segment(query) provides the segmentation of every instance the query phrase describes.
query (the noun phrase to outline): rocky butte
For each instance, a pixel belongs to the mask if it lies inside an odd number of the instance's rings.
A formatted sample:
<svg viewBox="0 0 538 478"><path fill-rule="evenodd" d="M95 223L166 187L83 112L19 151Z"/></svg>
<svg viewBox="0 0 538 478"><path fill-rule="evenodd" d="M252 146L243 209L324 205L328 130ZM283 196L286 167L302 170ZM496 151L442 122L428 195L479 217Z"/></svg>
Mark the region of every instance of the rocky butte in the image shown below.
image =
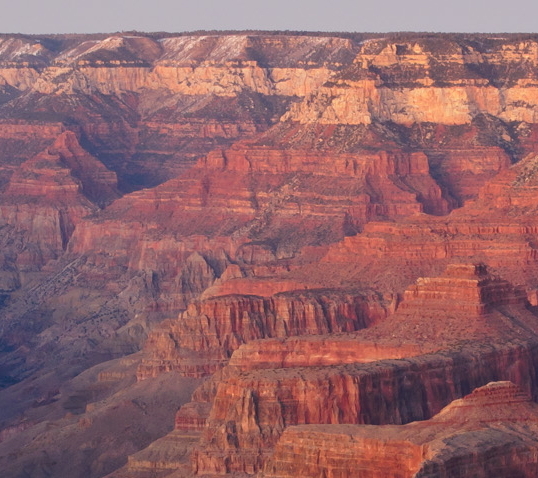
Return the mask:
<svg viewBox="0 0 538 478"><path fill-rule="evenodd" d="M130 32L92 35L0 35L0 468L5 478L132 478L216 476L308 477L370 477L536 476L535 403L538 398L538 36L531 34L345 34L254 32L179 34Z"/></svg>

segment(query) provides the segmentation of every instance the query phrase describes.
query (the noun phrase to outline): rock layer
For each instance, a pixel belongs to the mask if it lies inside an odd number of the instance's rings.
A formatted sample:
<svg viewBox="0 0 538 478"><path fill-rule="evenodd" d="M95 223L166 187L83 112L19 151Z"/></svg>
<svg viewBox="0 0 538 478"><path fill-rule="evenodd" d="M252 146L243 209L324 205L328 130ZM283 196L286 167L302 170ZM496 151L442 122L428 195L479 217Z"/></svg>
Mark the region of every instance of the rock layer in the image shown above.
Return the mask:
<svg viewBox="0 0 538 478"><path fill-rule="evenodd" d="M0 215L2 219L4 240L8 242L9 236L18 238L19 244L7 246L7 251L16 257L15 262L20 270L34 270L41 267L49 260L58 258L65 250L76 225L86 216L97 211L99 204L104 204L118 197L116 175L84 150L73 133L66 131L59 134L55 141L44 151L20 165L12 174L0 197Z"/></svg>

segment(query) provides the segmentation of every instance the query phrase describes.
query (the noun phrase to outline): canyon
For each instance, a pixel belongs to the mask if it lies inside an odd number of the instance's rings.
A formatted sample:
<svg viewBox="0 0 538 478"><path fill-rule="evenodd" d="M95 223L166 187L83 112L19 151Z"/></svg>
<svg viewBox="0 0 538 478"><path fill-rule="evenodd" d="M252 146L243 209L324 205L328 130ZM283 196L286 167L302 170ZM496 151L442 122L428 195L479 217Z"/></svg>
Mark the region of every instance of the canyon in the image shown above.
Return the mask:
<svg viewBox="0 0 538 478"><path fill-rule="evenodd" d="M278 32L203 32L186 34L124 32L92 35L0 35L0 467L5 477L182 478L201 476L260 477L409 477L492 476L536 476L536 417L538 354L538 36L530 34L386 34Z"/></svg>

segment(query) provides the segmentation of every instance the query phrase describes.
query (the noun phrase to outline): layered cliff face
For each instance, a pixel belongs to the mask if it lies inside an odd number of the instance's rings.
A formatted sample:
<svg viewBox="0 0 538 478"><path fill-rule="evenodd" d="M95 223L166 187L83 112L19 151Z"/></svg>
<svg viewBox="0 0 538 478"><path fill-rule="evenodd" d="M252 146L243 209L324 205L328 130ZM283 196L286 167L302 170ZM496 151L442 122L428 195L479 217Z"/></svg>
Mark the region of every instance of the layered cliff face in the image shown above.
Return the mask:
<svg viewBox="0 0 538 478"><path fill-rule="evenodd" d="M194 469L200 474L245 472L253 473L261 469L269 453L286 427L301 424L342 424L346 423L399 424L429 418L452 400L491 380L512 380L535 396L536 338L538 319L525 308L526 296L506 282L490 276L483 265L452 265L440 278L422 279L407 291L397 311L379 324L353 335L306 337L294 339L255 341L240 347L234 354L220 384L213 391L212 407L199 445L194 453ZM182 423L180 410L177 421Z"/></svg>
<svg viewBox="0 0 538 478"><path fill-rule="evenodd" d="M529 154L521 161L499 174L480 190L476 199L442 219L428 218L424 216L409 217L399 223L373 222L365 225L363 234L347 238L331 246L323 262L330 264L355 262L360 268L367 264L379 270L393 270L393 276L402 275L398 272L410 266L422 274L430 273L433 264L454 261L464 261L474 258L486 262L515 283L522 284L534 289L537 279L532 265L536 262L535 238L536 234L535 206L533 197L536 159L535 154Z"/></svg>
<svg viewBox="0 0 538 478"><path fill-rule="evenodd" d="M324 476L341 477L351 476L357 468L364 477L397 477L474 476L478 477L515 475L525 477L535 476L537 471L536 452L537 443L532 433L537 423L536 406L525 393L511 382L493 382L475 390L469 395L453 402L429 420L401 426L372 427L347 425L312 425L292 427L285 431L264 471L260 476L283 477L291 476L320 477ZM297 461L296 456L302 456L301 463Z"/></svg>
<svg viewBox="0 0 538 478"><path fill-rule="evenodd" d="M511 380L535 397L537 273L536 163L538 89L536 37L529 35L324 35L285 34L176 35L134 34L0 37L0 388L0 430L9 449L15 437L40 436L45 450L48 434L40 428L70 379L91 365L143 349L130 365L140 382L121 385L125 371L103 371L102 379L128 389L174 376L200 377L213 374L176 415L174 432L137 454L149 439L128 442L120 457L88 456L88 476L98 478L129 462L112 477L261 472L287 426L317 424L403 423L428 419L451 401L492 380ZM411 445L401 466L411 471L421 458ZM502 445L505 461L516 463L524 451ZM294 467L278 469L278 453L264 473L286 476ZM91 426L97 414L76 408L82 428ZM37 460L61 478L74 471ZM21 471L30 459L22 452L9 468ZM468 470L488 469L478 451ZM170 429L171 421L156 424L152 439ZM132 412L146 413L146 404L139 402L125 406ZM89 407L109 414L108 398ZM441 459L428 473L445 473ZM370 459L385 461L391 446Z"/></svg>
<svg viewBox="0 0 538 478"><path fill-rule="evenodd" d="M304 104L292 109L288 117L305 122L313 121L327 123L367 124L376 121L392 121L403 124L424 123L455 124L467 124L478 111L509 121L523 121L534 124L536 103L527 100L535 95L536 79L536 42L522 40L508 45L501 39L491 39L474 43L443 38L416 38L409 40L402 37L402 41L375 39L363 42L359 53L350 67L332 78L331 84L317 91L314 95L323 100L324 108L320 110L319 105Z"/></svg>
<svg viewBox="0 0 538 478"><path fill-rule="evenodd" d="M2 220L5 245L3 253L12 257L19 270L36 270L52 259L58 258L65 250L76 225L85 216L97 211L99 207L119 197L116 175L88 153L80 146L74 133L67 131L60 133L52 144L32 158L24 162L16 169L7 165L5 172L9 177L0 196L0 213ZM9 243L16 237L18 244Z"/></svg>
<svg viewBox="0 0 538 478"><path fill-rule="evenodd" d="M316 335L329 333L348 332L364 328L385 318L390 305L374 294L337 292L333 291L313 291L308 293L293 290L266 298L255 296L224 296L191 303L188 309L176 319L164 321L150 336L145 346L147 355L138 369L138 379L158 375L164 371L177 370L188 376L201 376L214 372L226 364L232 352L245 342L267 337L285 337L303 335Z"/></svg>
<svg viewBox="0 0 538 478"><path fill-rule="evenodd" d="M160 183L182 171L201 155L218 146L264 129L279 118L290 100L307 95L326 81L334 70L353 58L357 47L350 40L300 37L251 37L244 35L158 38L136 35L98 36L69 40L7 39L4 43L1 78L8 88L13 89L13 99L4 106L0 116L10 118L58 119L82 129L92 151L98 152L107 165L119 173L121 186L127 190Z"/></svg>
<svg viewBox="0 0 538 478"><path fill-rule="evenodd" d="M146 201L152 202L150 217L137 216L143 222L151 221L155 210L184 190L187 196L176 199L184 206L188 200L197 219L179 214L172 222L179 222L180 235L223 233L264 241L276 250L277 257L296 254L305 243L329 242L358 231L371 219L403 216L422 211L441 215L476 194L477 186L531 148L532 120L515 127L502 117L487 102L475 100L486 92L459 97L456 89L476 87L479 91L531 88L533 42L474 42L464 39L406 39L400 43L387 39L370 39L361 43L346 38L227 36L160 38L134 35L52 42L28 39L6 40L4 66L14 70L18 56L33 59L24 66L39 75L31 85L18 83L6 73L3 80L19 92L2 110L7 121L20 118L21 111L29 117L60 120L82 133L83 143L119 175L123 190L159 183L185 170L197 155L265 129L280 118L280 123L253 141L210 153L194 171L178 182L168 183L154 192L131 196L118 210L144 207ZM418 95L449 95L452 104L469 102L466 120L445 117L405 120L393 112L386 95L400 88ZM330 121L310 119L303 109L336 110L322 98L339 98L343 90L362 95L371 90L380 94L368 95L372 119L361 123L338 114ZM83 249L100 249L99 243L87 243L88 236L102 237L102 227L85 234ZM501 85L494 77L496 65L503 65L500 71L516 72ZM298 101L288 114L281 116L292 101ZM301 222L302 234L289 234ZM127 247L140 248L138 236ZM200 225L200 213L212 217ZM238 194L230 197L230 180ZM389 108L384 117L375 108ZM447 115L456 114L448 108L441 108ZM327 228L324 217L335 223ZM367 75L370 87L360 79ZM169 218L157 218L158 225ZM403 99L399 109L407 108ZM533 108L526 103L518 108Z"/></svg>

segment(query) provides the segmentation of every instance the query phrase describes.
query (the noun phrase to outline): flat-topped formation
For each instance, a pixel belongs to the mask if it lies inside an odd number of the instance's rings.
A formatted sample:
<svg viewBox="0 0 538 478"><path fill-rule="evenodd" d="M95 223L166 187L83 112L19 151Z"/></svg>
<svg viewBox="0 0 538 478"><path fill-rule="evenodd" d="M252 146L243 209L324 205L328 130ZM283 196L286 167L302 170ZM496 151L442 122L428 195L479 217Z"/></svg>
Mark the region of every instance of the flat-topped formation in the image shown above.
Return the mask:
<svg viewBox="0 0 538 478"><path fill-rule="evenodd" d="M146 346L147 355L140 366L138 375L141 379L169 370L178 370L188 376L201 376L213 372L226 364L232 352L239 348L232 361L236 365L243 364L246 368L294 366L308 366L371 361L392 358L401 358L437 350L449 341L459 341L473 338L473 333L495 337L511 334L511 327L502 323L495 307L510 306L518 308L525 317L530 316L524 307L526 299L524 291L513 287L506 281L491 275L484 264L450 264L442 276L434 278L420 278L405 293L396 313L386 321L391 305L383 302L382 298L368 292L338 293L328 290L301 290L291 291L268 298L240 295L216 297L193 303L177 320L168 320L152 334ZM325 335L352 332L366 327L371 328L363 334L329 336ZM255 339L272 338L279 340L259 342ZM442 334L449 326L454 328L450 334ZM299 336L293 340L284 340L293 336Z"/></svg>
<svg viewBox="0 0 538 478"><path fill-rule="evenodd" d="M524 392L520 387L509 381L493 382L478 388L464 398L453 401L438 414L430 420L430 422L461 423L471 421L483 423L508 421L512 423L517 422L534 422L538 423L537 406L531 399L528 393Z"/></svg>
<svg viewBox="0 0 538 478"><path fill-rule="evenodd" d="M223 382L211 392L213 404L208 416L208 407L189 407L188 412L201 410L200 422L207 417L207 424L194 459L201 474L260 470L267 453L286 426L294 424L351 423L400 423L429 418L446 404L442 397L455 399L469 386L479 386L492 379L511 379L531 388L526 378L505 370L502 362L515 361L524 369L535 359L520 354L520 340L537 340L538 319L526 309L525 294L505 281L490 274L484 264L451 264L440 277L420 279L410 288L396 312L381 322L366 329L348 334L309 336L251 341L236 350L220 378ZM223 439L225 429L228 437L233 436L235 445L231 449ZM512 391L503 386L503 392L497 395L513 400ZM436 387L427 384L432 373L436 376ZM318 408L318 403L331 403L329 407ZM504 345L509 339L515 343L509 347Z"/></svg>
<svg viewBox="0 0 538 478"><path fill-rule="evenodd" d="M403 300L395 313L363 330L351 333L330 334L250 341L238 348L230 360L230 366L243 370L336 365L347 363L366 363L382 360L412 357L445 349L451 345L481 338L489 340L516 339L532 330L538 330L538 321L526 308L526 299L524 291L513 287L506 281L491 275L484 264L450 264L440 278L421 278L405 292ZM510 313L515 314L523 320L519 325L509 318ZM512 311L506 315L498 309L506 306Z"/></svg>
<svg viewBox="0 0 538 478"><path fill-rule="evenodd" d="M191 303L186 311L176 319L166 321L151 334L146 345L146 355L138 370L138 378L142 379L157 375L163 371L176 370L188 376L205 376L225 366L233 351L246 342L269 337L284 337L307 335L313 336L330 333L349 332L365 328L387 317L388 305L377 295L370 292L350 291L312 290L308 291L303 289L277 294L270 298L250 295L231 295L211 298Z"/></svg>

